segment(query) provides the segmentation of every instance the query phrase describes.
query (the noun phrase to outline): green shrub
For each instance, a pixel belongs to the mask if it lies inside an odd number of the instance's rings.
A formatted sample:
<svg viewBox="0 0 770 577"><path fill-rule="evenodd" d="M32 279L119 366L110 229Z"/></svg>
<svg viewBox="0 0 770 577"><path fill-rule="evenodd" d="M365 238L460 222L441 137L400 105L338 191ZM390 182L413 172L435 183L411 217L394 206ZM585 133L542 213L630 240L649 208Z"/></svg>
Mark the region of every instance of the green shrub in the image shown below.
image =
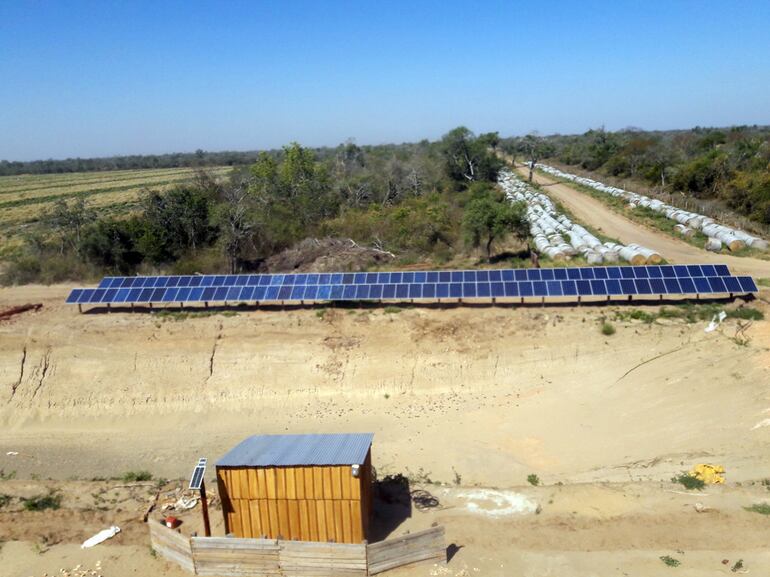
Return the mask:
<svg viewBox="0 0 770 577"><path fill-rule="evenodd" d="M608 336L614 335L616 331L615 327L610 323L608 322L604 322L601 327L601 331L603 335Z"/></svg>
<svg viewBox="0 0 770 577"><path fill-rule="evenodd" d="M757 513L764 515L770 515L770 503L762 503L760 504L754 504L748 507L744 507L745 510Z"/></svg>
<svg viewBox="0 0 770 577"><path fill-rule="evenodd" d="M5 494L0 494L0 508L2 508L6 506L11 502L12 498L12 496Z"/></svg>
<svg viewBox="0 0 770 577"><path fill-rule="evenodd" d="M540 484L540 480L537 474L529 474L527 478L528 483L533 486L537 486Z"/></svg>
<svg viewBox="0 0 770 577"><path fill-rule="evenodd" d="M151 473L145 470L139 471L130 471L125 473L121 478L122 481L127 482L141 482L148 481L152 480L153 476Z"/></svg>
<svg viewBox="0 0 770 577"><path fill-rule="evenodd" d="M50 509L55 510L60 509L62 496L54 492L50 492L46 495L39 495L26 499L22 499L22 504L25 510L30 511L41 511Z"/></svg>
<svg viewBox="0 0 770 577"><path fill-rule="evenodd" d="M735 318L745 320L756 320L756 321L764 319L764 314L759 310L749 307L741 307L727 312L728 318Z"/></svg>
<svg viewBox="0 0 770 577"><path fill-rule="evenodd" d="M703 480L693 476L686 472L684 472L678 476L671 478L672 482L682 484L686 489L691 490L695 489L698 490L702 490L706 484Z"/></svg>
<svg viewBox="0 0 770 577"><path fill-rule="evenodd" d="M676 567L680 565L681 563L680 561L670 556L666 555L660 557L661 561L665 564L670 567Z"/></svg>
<svg viewBox="0 0 770 577"><path fill-rule="evenodd" d="M396 314L401 313L403 309L401 307L395 306L388 306L383 309L383 313L390 314Z"/></svg>

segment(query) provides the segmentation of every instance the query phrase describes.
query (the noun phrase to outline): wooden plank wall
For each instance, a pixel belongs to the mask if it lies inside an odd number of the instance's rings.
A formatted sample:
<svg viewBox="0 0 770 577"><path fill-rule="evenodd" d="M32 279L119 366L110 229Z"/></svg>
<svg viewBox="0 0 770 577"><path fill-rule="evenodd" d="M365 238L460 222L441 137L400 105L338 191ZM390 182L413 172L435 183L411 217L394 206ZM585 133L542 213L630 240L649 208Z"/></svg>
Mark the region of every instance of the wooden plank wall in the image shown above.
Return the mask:
<svg viewBox="0 0 770 577"><path fill-rule="evenodd" d="M318 543L290 541L280 541L280 567L281 575L288 577L317 577L323 575L345 577L367 577L367 557L366 546L362 544Z"/></svg>
<svg viewBox="0 0 770 577"><path fill-rule="evenodd" d="M191 544L196 574L206 576L280 576L279 561L279 546L276 540L260 539L243 539L204 537L192 537Z"/></svg>
<svg viewBox="0 0 770 577"><path fill-rule="evenodd" d="M446 563L445 527L439 526L430 529L389 540L367 545L368 571L369 575L373 575L405 565L419 562Z"/></svg>
<svg viewBox="0 0 770 577"><path fill-rule="evenodd" d="M276 539L346 543L360 543L365 537L362 506L362 480L369 477L365 470L358 478L353 478L350 466L313 467L233 468L217 468L219 492L222 500L227 532L242 538L259 537Z"/></svg>
<svg viewBox="0 0 770 577"><path fill-rule="evenodd" d="M204 576L243 577L258 575L268 577L364 577L406 565L419 562L446 563L445 528L439 527L373 544L349 544L210 537L194 537L190 539L152 520L148 525L153 549L167 559L176 563L189 572Z"/></svg>
<svg viewBox="0 0 770 577"><path fill-rule="evenodd" d="M156 521L151 520L148 522L152 549L165 558L176 563L186 570L191 572L195 572L193 556L189 539L178 532L168 528Z"/></svg>

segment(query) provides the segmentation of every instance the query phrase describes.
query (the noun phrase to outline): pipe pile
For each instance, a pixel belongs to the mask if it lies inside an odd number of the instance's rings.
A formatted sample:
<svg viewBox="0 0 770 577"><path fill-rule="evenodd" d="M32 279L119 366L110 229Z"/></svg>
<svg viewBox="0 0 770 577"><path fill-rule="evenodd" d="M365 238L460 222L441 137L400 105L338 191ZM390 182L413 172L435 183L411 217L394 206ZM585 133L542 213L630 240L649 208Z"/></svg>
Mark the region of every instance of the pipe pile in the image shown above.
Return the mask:
<svg viewBox="0 0 770 577"><path fill-rule="evenodd" d="M574 223L565 215L557 211L550 198L538 192L509 171L501 171L497 182L511 202L524 202L526 206L526 215L535 247L538 253L554 260L564 260L576 255L582 255L590 265L598 265L604 263L615 263L621 260L637 265L661 263L662 259L658 253L636 244L625 245L609 242L603 243L579 224Z"/></svg>
<svg viewBox="0 0 770 577"><path fill-rule="evenodd" d="M662 214L678 223L674 228L677 233L686 237L691 237L696 230L709 237L704 248L718 252L724 244L730 251L735 251L745 246L764 251L769 247L768 241L749 234L741 230L717 224L713 219L700 214L680 209L653 198L619 188L607 185L589 178L582 177L562 171L556 168L538 163L536 167L554 176L584 185L599 191L625 200L630 208L641 206Z"/></svg>

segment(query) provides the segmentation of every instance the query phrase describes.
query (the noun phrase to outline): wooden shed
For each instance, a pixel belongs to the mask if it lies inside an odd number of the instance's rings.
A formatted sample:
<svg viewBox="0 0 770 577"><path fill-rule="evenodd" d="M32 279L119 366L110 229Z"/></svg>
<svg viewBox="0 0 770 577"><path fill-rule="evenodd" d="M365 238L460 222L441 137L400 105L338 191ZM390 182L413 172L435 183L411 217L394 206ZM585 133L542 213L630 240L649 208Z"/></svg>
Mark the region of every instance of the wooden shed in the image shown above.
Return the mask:
<svg viewBox="0 0 770 577"><path fill-rule="evenodd" d="M367 538L372 508L372 485L371 446L373 433L357 434L261 435L246 438L216 463L218 488L223 508L226 532L237 537L248 538L266 537L276 539L346 543L359 543Z"/></svg>

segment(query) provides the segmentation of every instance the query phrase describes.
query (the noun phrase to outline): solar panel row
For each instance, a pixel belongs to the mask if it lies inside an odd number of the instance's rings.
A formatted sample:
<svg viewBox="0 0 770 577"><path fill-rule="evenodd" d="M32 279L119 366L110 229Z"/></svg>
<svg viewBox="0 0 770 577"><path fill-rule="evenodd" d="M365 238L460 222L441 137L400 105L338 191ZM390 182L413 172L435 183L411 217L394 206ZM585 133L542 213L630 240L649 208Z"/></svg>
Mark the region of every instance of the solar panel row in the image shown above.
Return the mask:
<svg viewBox="0 0 770 577"><path fill-rule="evenodd" d="M99 289L122 288L204 287L325 285L402 284L519 281L674 278L731 276L725 265L662 265L651 266L584 267L580 268L441 271L348 273L253 274L249 275L211 275L124 277L105 277L99 284Z"/></svg>
<svg viewBox="0 0 770 577"><path fill-rule="evenodd" d="M741 293L755 292L757 288L751 277L715 276L687 278L611 279L526 281L383 284L252 286L194 287L110 289L74 289L66 301L71 304L119 303L221 302L254 301L304 301L466 298L586 296L651 295L687 295Z"/></svg>

